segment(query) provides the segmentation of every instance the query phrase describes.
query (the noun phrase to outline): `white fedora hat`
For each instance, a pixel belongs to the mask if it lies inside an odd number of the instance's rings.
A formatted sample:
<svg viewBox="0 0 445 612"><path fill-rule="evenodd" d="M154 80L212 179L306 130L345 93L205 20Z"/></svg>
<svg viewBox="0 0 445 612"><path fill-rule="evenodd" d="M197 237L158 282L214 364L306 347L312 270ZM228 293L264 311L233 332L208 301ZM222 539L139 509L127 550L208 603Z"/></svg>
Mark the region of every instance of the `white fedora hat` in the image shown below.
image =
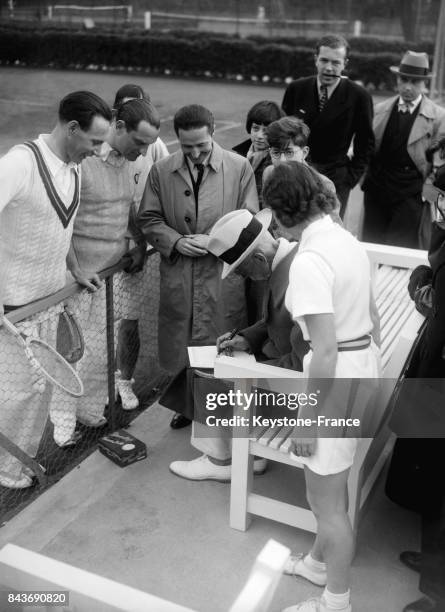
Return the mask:
<svg viewBox="0 0 445 612"><path fill-rule="evenodd" d="M207 250L224 262L221 278L225 278L229 274L251 253L267 231L272 219L272 212L270 208L265 208L254 216L246 209L233 211L225 215L220 219L216 223L210 231Z"/></svg>
<svg viewBox="0 0 445 612"><path fill-rule="evenodd" d="M404 55L399 66L391 66L390 69L393 73L408 77L420 79L430 78L434 75L429 72L429 59L427 53L408 51Z"/></svg>

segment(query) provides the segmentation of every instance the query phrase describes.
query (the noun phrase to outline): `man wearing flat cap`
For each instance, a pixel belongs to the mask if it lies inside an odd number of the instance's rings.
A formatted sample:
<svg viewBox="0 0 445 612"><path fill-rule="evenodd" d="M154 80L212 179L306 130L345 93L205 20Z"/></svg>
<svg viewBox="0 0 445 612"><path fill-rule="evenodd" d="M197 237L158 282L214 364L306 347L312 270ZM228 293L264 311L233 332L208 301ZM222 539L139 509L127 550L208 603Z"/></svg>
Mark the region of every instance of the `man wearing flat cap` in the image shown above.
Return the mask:
<svg viewBox="0 0 445 612"><path fill-rule="evenodd" d="M428 54L406 51L399 66L393 66L389 69L396 75L398 95L376 105L373 125L376 141L375 153L372 159L363 185L365 213L363 236L364 241L414 248L427 248L427 244L419 238L421 225L428 222L428 205L423 203L422 194L423 185L431 170L431 164L428 160L427 152L433 142L445 135L445 110L433 102L425 95L426 85L432 75L429 70Z"/></svg>

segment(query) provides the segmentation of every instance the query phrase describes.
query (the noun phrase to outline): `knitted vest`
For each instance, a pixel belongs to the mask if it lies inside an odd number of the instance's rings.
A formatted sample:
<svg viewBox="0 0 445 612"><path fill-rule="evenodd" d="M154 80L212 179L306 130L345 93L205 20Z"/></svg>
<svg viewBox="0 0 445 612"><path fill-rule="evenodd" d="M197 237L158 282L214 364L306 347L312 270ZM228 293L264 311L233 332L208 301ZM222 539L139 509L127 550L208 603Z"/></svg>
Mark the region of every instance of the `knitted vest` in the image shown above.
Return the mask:
<svg viewBox="0 0 445 612"><path fill-rule="evenodd" d="M72 244L79 266L84 273L91 273L99 271L116 263L128 249L127 231L130 209L141 177L137 176L137 184L134 176L140 172L137 164L111 154L105 161L99 157L89 157L82 164L82 180L81 201L74 225Z"/></svg>
<svg viewBox="0 0 445 612"><path fill-rule="evenodd" d="M66 277L66 266L65 261L71 239L73 224L73 217L65 229L50 201L39 173L34 154L22 145L18 145L32 158L32 172L25 192L22 198L9 205L2 211L0 233L0 284L3 303L9 305L22 305L58 291L64 286ZM60 192L60 197L67 207L71 204Z"/></svg>

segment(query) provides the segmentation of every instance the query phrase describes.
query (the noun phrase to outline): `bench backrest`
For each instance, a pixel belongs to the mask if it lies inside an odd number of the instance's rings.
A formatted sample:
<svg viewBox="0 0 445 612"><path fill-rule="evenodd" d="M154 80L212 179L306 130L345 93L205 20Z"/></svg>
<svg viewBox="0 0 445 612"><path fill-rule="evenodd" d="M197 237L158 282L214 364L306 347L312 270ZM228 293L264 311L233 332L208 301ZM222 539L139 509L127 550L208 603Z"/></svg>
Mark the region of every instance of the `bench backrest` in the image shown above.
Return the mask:
<svg viewBox="0 0 445 612"><path fill-rule="evenodd" d="M419 265L427 263L427 251L364 243L372 265L373 289L381 324L381 343L383 375L384 379L375 404L373 423L381 423L384 419L388 403L423 318L416 310L407 290L408 282L412 269ZM282 393L290 393L295 391L295 378L301 378L301 373L260 363L240 362L230 357L219 357L215 363L215 376L236 381L236 388L246 392L250 391L252 385Z"/></svg>

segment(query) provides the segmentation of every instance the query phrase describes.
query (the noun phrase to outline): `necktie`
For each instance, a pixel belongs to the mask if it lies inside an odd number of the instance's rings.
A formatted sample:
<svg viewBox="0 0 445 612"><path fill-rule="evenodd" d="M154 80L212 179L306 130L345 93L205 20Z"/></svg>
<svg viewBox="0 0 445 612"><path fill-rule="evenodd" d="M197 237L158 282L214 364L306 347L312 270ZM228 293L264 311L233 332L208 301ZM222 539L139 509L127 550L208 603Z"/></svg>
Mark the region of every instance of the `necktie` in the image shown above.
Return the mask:
<svg viewBox="0 0 445 612"><path fill-rule="evenodd" d="M399 104L399 109L398 109L400 113L410 113L411 111L411 103L409 102L405 102L401 104Z"/></svg>
<svg viewBox="0 0 445 612"><path fill-rule="evenodd" d="M201 164L196 164L195 167L197 171L197 177L195 181L194 182L194 191L195 199L198 199L198 194L200 185L202 181L204 170L204 165L200 163Z"/></svg>
<svg viewBox="0 0 445 612"><path fill-rule="evenodd" d="M319 110L321 113L325 106L328 99L327 89L327 85L323 85L320 87L319 102Z"/></svg>
<svg viewBox="0 0 445 612"><path fill-rule="evenodd" d="M194 165L197 171L197 177L195 180L192 172L192 178L193 190L195 199L196 211L196 216L198 212L198 198L200 185L202 181L205 166L201 163L197 164Z"/></svg>

